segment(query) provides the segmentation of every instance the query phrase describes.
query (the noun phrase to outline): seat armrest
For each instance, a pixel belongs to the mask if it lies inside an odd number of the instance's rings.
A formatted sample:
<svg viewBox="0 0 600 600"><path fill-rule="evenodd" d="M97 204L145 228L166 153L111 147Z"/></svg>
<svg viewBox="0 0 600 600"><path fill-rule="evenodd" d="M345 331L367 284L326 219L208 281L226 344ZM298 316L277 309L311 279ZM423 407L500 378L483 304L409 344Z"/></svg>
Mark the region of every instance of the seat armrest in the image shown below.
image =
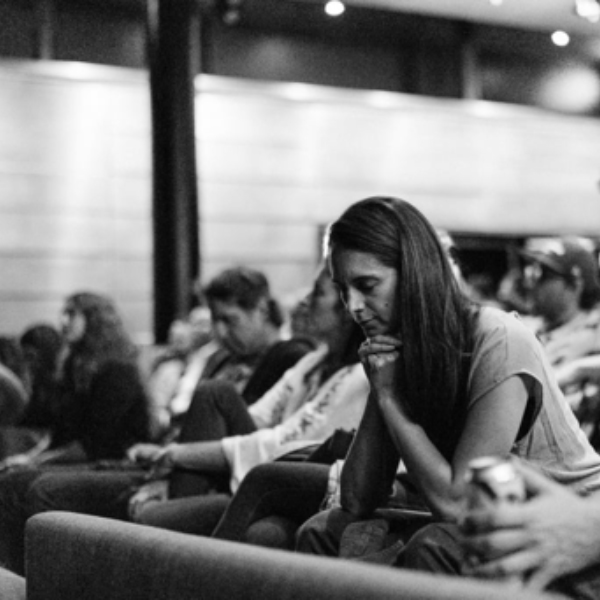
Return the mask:
<svg viewBox="0 0 600 600"><path fill-rule="evenodd" d="M183 534L135 524L64 512L42 513L29 519L26 532L26 569L29 600L205 600L231 600L238 597L247 600L366 600L370 599L437 600L548 600L549 596L523 592L500 584L420 573L338 559L304 555L221 540Z"/></svg>

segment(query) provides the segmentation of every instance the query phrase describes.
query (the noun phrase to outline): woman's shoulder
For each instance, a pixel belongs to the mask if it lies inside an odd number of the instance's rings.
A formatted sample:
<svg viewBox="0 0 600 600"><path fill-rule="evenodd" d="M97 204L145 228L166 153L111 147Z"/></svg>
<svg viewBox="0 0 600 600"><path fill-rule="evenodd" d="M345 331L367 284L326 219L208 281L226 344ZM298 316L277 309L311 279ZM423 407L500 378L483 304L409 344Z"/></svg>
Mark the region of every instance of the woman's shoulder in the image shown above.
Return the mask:
<svg viewBox="0 0 600 600"><path fill-rule="evenodd" d="M509 371L533 371L539 368L543 352L540 342L528 326L523 323L518 313L508 312L492 307L486 307L481 309L475 340L473 356L473 362L482 366L494 373L499 373Z"/></svg>
<svg viewBox="0 0 600 600"><path fill-rule="evenodd" d="M477 322L477 332L481 335L489 335L495 332L506 335L515 336L535 337L530 328L523 321L518 313L513 311L505 311L495 307L485 306L480 309Z"/></svg>

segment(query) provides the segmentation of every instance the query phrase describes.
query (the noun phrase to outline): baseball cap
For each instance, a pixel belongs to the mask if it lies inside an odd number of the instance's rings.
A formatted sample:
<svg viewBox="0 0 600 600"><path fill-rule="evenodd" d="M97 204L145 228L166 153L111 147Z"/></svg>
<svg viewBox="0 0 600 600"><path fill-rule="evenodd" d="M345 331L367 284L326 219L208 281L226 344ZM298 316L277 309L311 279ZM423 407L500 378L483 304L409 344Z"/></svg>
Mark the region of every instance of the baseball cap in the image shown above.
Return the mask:
<svg viewBox="0 0 600 600"><path fill-rule="evenodd" d="M536 262L562 277L572 280L579 275L583 281L582 304L586 303L589 307L600 298L600 266L595 254L593 242L584 238L570 237L572 238L558 237L554 238L531 238L519 253L526 261Z"/></svg>

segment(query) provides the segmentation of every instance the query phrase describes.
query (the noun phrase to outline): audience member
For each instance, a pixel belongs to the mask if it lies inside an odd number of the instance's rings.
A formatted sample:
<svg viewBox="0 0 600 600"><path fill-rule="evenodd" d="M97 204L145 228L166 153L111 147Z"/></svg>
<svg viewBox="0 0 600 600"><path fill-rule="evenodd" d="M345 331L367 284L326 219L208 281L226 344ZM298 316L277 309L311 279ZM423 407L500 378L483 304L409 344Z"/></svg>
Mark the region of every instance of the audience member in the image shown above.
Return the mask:
<svg viewBox="0 0 600 600"><path fill-rule="evenodd" d="M230 484L221 496L192 497L151 504L141 511L136 504L145 502L146 496L143 491L131 499L136 521L166 528L209 535L216 524L215 514L219 517L231 494L252 468L301 447L322 442L338 428L349 429L356 427L361 416L367 391L365 378L358 361L358 347L363 335L346 313L326 270L322 268L311 292L301 306L306 332L319 341L320 346L296 365L262 398L248 410L233 396L225 403L205 408L206 441L189 444L176 444L163 449L143 447L132 449L137 459L197 470L207 473L223 472L232 478ZM212 509L216 502L220 502L218 510Z"/></svg>
<svg viewBox="0 0 600 600"><path fill-rule="evenodd" d="M137 350L124 328L123 323L112 300L99 294L84 292L71 295L66 301L62 315L62 348L58 366L57 406L59 418L52 428L49 447L36 447L36 451L8 457L2 462L6 473L0 476L0 519L13 507L21 507L30 484L45 472L63 469L74 463L87 463L104 459L123 459L127 450L134 444L148 439L148 409L145 391L138 364ZM0 562L4 546L9 543L12 534L9 526L3 530L0 552ZM22 571L22 555L19 555L17 569Z"/></svg>
<svg viewBox="0 0 600 600"><path fill-rule="evenodd" d="M33 325L25 329L19 339L27 368L27 377L29 392L29 401L25 414L18 424L23 427L46 429L51 429L55 426L57 417L56 413L57 373L58 359L62 343L61 335L57 328L49 324L42 323Z"/></svg>
<svg viewBox="0 0 600 600"><path fill-rule="evenodd" d="M283 314L278 303L271 295L267 278L260 272L243 266L224 271L210 281L202 292L210 309L214 336L222 348L210 356L202 371L203 378L225 380L233 384L236 390L242 394L247 405L251 405L259 398L280 378L283 373L311 348L310 340L304 338L282 339Z"/></svg>
<svg viewBox="0 0 600 600"><path fill-rule="evenodd" d="M55 327L47 324L34 324L26 329L20 336L19 341L26 369L24 378L27 395L27 402L24 413L15 425L1 427L0 432L0 459L30 451L35 452L48 446L50 432L61 422L57 404L57 382L56 375L58 358L62 342L60 333Z"/></svg>
<svg viewBox="0 0 600 600"><path fill-rule="evenodd" d="M178 393L181 380L189 366L193 363L198 350L206 345L213 339L210 318L210 310L203 306L196 306L186 317L174 320L170 327L167 344L153 360L148 378L148 393L149 397L152 428L152 439L158 441L162 438L169 435L176 419L188 408L189 404L181 407L181 403L173 405ZM202 354L207 356L218 349L214 344ZM193 381L194 387L199 378L199 372Z"/></svg>
<svg viewBox="0 0 600 600"><path fill-rule="evenodd" d="M28 394L26 388L26 369L24 356L17 339L10 336L0 336L0 426L14 425L21 419L26 409L28 401Z"/></svg>
<svg viewBox="0 0 600 600"><path fill-rule="evenodd" d="M276 301L271 297L267 279L262 273L243 267L224 270L210 281L204 290L210 309L218 345L212 346L210 354L202 356L202 363L195 374L197 378L185 391L192 399L178 438L181 443L198 439L207 430L203 421L204 407L209 401L224 402L234 394L241 394L244 405L253 404L257 397L265 393L289 368L315 346L308 338L279 339L281 318ZM35 510L36 489L45 491L41 494L46 501L64 509L110 517L127 519L128 499L141 484L154 475L153 470L143 469L127 462L115 465L102 462L93 467L47 472L40 476L17 473L0 478L0 561L19 573L22 569L22 546L25 521ZM169 479L172 496L176 498L205 491L205 477L187 470L174 470Z"/></svg>
<svg viewBox="0 0 600 600"><path fill-rule="evenodd" d="M83 292L74 294L67 299L62 314L62 346L58 359L56 400L58 415L52 424L51 441L49 449L37 455L19 455L10 457L4 461L4 468L18 465L36 466L49 462L90 461L100 459L121 458L132 444L148 439L148 409L144 385L138 368L136 347L125 330L122 320L112 300L99 294Z"/></svg>
<svg viewBox="0 0 600 600"><path fill-rule="evenodd" d="M553 367L564 367L568 362L584 356L600 352L600 311L598 304L600 297L600 281L599 268L592 249L580 238L533 238L521 253L525 261L524 282L529 293L534 321L528 320L539 338ZM597 417L595 407L597 403L594 397L586 398L586 386L571 386L565 389L569 403L584 429L588 435Z"/></svg>
<svg viewBox="0 0 600 600"><path fill-rule="evenodd" d="M297 364L258 402L247 408L232 391L224 395L219 387L204 390L206 396L198 405L202 416L196 420L203 431L204 442L162 448L150 447L132 450L156 456L157 460L176 449L193 450L193 454L206 463L203 468L209 482L205 490L210 490L210 481L219 470L226 475L227 487L219 486L218 480L212 491L221 490L221 494L198 495L147 506L143 511L138 507L153 499L154 489L143 488L131 501L131 505L138 513L138 519L160 526L210 534L230 497L230 489L235 489L247 471L259 462L267 461L296 448L320 441L338 427L357 425L366 393L366 381L358 364L357 349L363 335L343 312L338 296L324 270L316 280L314 289L298 310L302 314L303 332L319 341L321 345ZM65 484L65 476L39 480L29 493L29 506L37 505L41 511L61 507L89 512L90 503L82 503L82 498L91 496L89 484L85 494ZM126 504L119 510L113 508L108 516L126 518ZM162 483L159 498L165 498L166 486ZM174 488L171 474L170 493Z"/></svg>
<svg viewBox="0 0 600 600"><path fill-rule="evenodd" d="M329 503L339 488L339 477L346 451L335 453L338 458L332 465L284 461L264 464L252 469L244 479L213 533L213 537L290 550L294 548L296 531L301 524ZM454 275L461 288L465 289L459 254L452 238L447 231L437 228L436 233L449 260Z"/></svg>
<svg viewBox="0 0 600 600"><path fill-rule="evenodd" d="M394 525L379 509L388 505L393 488L397 500L412 495L410 487L401 488L395 478L400 461L406 469L405 481L413 484L434 521L453 523L461 516L465 475L469 462L478 456L513 454L541 465L546 473L576 489L591 491L600 487L600 457L594 452L560 392L544 352L534 335L513 315L491 307L475 307L461 292L433 228L418 210L403 200L377 197L363 200L350 207L329 229L329 264L335 281L352 316L362 327L368 339L361 347L360 355L372 388L364 415L341 473L340 506L323 512L310 519L299 531L297 549L305 552L358 557L390 542L389 532L400 536L412 533L414 524L408 513Z"/></svg>

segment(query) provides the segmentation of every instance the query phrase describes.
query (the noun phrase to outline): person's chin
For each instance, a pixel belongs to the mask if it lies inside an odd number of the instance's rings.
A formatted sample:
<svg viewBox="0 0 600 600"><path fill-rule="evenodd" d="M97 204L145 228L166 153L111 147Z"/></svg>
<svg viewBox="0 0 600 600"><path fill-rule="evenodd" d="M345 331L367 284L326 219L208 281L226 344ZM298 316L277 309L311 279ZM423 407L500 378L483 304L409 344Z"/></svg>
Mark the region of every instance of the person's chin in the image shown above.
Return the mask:
<svg viewBox="0 0 600 600"><path fill-rule="evenodd" d="M371 338L376 336L385 334L386 330L382 327L380 323L373 319L359 324L361 328L367 338Z"/></svg>

